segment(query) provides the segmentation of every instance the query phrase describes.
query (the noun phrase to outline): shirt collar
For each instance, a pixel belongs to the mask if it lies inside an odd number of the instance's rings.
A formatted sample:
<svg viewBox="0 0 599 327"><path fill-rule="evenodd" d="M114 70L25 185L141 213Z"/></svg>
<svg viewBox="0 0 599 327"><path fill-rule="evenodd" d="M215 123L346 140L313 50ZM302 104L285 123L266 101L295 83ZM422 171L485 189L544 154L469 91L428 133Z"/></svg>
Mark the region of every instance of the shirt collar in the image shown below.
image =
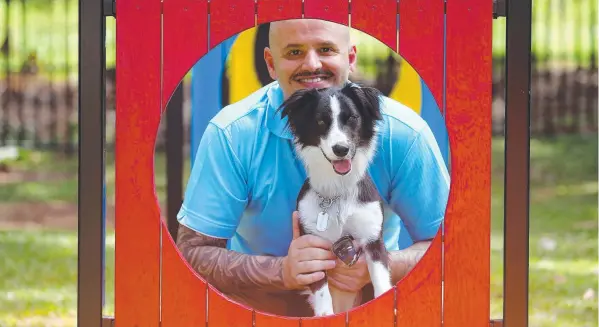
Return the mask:
<svg viewBox="0 0 599 327"><path fill-rule="evenodd" d="M274 134L280 137L288 139L293 139L292 134L287 125L287 117L283 118L281 116L281 112L277 109L282 105L284 98L283 92L277 81L271 83L266 92L267 100L268 98L267 107L267 119L266 123L269 130Z"/></svg>

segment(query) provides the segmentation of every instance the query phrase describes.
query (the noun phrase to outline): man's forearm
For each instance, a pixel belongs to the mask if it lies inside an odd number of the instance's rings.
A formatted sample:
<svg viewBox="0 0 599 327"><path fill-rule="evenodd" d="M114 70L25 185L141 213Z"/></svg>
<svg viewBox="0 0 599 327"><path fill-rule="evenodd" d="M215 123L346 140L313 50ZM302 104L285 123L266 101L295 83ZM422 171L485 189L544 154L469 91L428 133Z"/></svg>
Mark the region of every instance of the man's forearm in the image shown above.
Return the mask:
<svg viewBox="0 0 599 327"><path fill-rule="evenodd" d="M411 271L416 264L420 261L422 257L426 252L431 242L429 241L424 241L422 242L418 242L407 248L402 250L395 251L391 251L391 263L392 279L392 283L395 284L401 280L407 273Z"/></svg>
<svg viewBox="0 0 599 327"><path fill-rule="evenodd" d="M177 243L179 249L191 267L221 292L234 293L259 290L272 292L285 290L282 271L282 257L256 256L243 254L225 249L227 240L207 237L185 227L181 226Z"/></svg>

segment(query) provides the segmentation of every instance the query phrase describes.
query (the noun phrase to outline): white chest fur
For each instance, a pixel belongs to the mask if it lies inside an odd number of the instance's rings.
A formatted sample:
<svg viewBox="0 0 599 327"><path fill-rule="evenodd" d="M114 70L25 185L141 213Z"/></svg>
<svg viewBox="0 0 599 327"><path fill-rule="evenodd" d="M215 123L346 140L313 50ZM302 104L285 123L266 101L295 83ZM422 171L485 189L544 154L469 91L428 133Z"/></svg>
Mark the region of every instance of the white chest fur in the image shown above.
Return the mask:
<svg viewBox="0 0 599 327"><path fill-rule="evenodd" d="M355 240L362 246L378 238L382 227L383 214L377 202L359 203L357 191L349 194L334 201L329 207L324 209L320 207L321 199L313 189L310 189L301 200L298 207L301 222L305 229L306 233L317 235L330 241L334 242L344 235L352 235ZM321 214L321 224L323 211L328 218L326 224L326 228L321 232L317 227L319 220L319 214Z"/></svg>

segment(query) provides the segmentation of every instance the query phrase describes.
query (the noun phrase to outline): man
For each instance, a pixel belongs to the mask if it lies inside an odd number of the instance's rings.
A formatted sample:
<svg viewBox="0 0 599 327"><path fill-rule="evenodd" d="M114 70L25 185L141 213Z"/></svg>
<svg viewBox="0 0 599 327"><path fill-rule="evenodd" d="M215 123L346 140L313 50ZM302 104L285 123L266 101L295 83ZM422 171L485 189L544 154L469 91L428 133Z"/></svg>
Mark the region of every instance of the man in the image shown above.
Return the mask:
<svg viewBox="0 0 599 327"><path fill-rule="evenodd" d="M177 244L182 254L192 267L212 285L231 298L253 308L280 315L295 316L311 315L309 308L297 291L324 277L326 270L329 284L343 291L363 291L362 302L372 298L368 294L370 283L368 271L363 257L351 268L336 260L329 242L311 235L299 236L295 206L297 195L306 177L303 166L294 153L291 134L285 127L285 122L276 111L285 98L298 89L342 85L355 68L357 55L356 47L350 43L349 27L320 20L290 20L271 23L268 46L263 53L271 77L276 81L244 99L221 110L208 125L199 146L182 207L178 216L180 228ZM438 230L444 215L449 188L449 176L434 137L427 124L412 110L386 97L382 100L384 121L377 154L369 171L387 207L384 234L385 244L392 254L392 275L394 284L406 275L423 255ZM403 250L398 249L400 216L415 244Z"/></svg>

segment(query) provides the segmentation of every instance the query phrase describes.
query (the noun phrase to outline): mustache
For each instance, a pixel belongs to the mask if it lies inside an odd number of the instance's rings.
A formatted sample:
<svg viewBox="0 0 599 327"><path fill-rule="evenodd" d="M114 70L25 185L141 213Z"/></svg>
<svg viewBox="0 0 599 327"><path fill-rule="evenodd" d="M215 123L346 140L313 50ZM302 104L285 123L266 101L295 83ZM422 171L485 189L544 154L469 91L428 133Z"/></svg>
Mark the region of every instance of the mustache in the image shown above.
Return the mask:
<svg viewBox="0 0 599 327"><path fill-rule="evenodd" d="M329 77L333 76L332 72L325 70L317 70L312 72L308 71L301 72L296 74L291 78L296 79L303 77L317 76L318 75L322 76Z"/></svg>

